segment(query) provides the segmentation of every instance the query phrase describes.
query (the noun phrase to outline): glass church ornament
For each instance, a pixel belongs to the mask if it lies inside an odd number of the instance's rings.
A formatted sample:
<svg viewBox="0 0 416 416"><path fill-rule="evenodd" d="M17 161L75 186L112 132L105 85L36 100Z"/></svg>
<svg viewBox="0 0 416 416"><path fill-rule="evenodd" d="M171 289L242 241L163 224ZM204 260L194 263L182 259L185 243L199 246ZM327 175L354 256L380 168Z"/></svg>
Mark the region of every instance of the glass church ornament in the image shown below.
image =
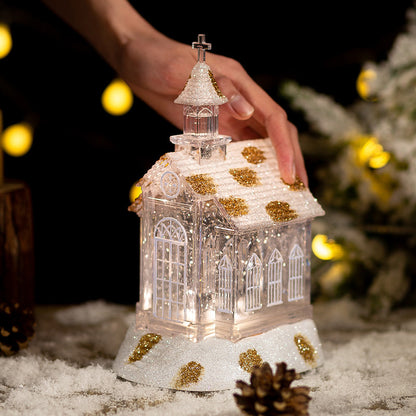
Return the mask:
<svg viewBox="0 0 416 416"><path fill-rule="evenodd" d="M114 364L115 371L122 377L136 382L159 387L178 388L175 378L181 368L191 362L197 362L204 370L194 383L181 388L185 390L208 391L234 388L235 379L248 377L247 370L240 365L240 355L251 349L257 351L259 360L274 362L284 361L301 372L320 364L323 360L319 338L312 317L310 291L311 220L325 213L306 187L288 185L281 180L275 151L270 139L231 142L231 138L218 133L219 106L227 102L217 85L205 58L211 46L202 34L192 46L198 50L198 60L185 87L175 102L183 105L184 133L170 138L176 149L160 158L138 183L143 193L129 208L140 217L140 300L137 305L135 322L127 334ZM129 363L128 358L137 348L141 338L148 333L160 336L159 342L139 361ZM299 334L310 341L317 358L313 365L302 358L296 343Z"/></svg>

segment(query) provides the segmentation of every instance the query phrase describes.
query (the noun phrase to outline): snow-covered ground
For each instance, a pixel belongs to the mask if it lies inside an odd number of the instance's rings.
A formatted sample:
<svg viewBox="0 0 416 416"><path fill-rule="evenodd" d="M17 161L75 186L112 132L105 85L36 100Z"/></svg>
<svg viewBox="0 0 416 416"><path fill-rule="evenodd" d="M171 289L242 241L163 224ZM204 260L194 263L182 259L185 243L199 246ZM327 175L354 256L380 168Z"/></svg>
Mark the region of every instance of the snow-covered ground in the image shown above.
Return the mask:
<svg viewBox="0 0 416 416"><path fill-rule="evenodd" d="M134 315L133 308L97 301L92 301L81 305L60 307L38 307L37 312L37 323L36 335L28 348L14 357L0 357L0 416L20 415L40 416L77 415L206 415L237 416L241 414L234 402L232 391L206 394L197 394L146 387L119 379L111 369L114 358ZM408 416L416 414L416 309L397 311L384 320L369 322L360 319L360 307L347 299L335 302L315 305L314 314L325 356L325 362L321 367L303 374L303 378L297 383L311 387L310 416L338 415L351 416L374 416L387 415Z"/></svg>

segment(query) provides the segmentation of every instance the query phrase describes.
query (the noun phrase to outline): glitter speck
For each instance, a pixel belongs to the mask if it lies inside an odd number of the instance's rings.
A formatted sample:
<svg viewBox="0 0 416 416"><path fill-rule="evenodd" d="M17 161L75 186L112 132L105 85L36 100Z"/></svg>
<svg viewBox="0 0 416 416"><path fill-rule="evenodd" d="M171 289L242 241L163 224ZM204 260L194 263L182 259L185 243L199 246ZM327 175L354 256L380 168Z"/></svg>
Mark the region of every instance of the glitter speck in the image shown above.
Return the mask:
<svg viewBox="0 0 416 416"><path fill-rule="evenodd" d="M220 98L225 98L225 97L222 93L211 71L209 69L208 73L213 87L215 91Z"/></svg>
<svg viewBox="0 0 416 416"><path fill-rule="evenodd" d="M199 382L204 370L203 366L197 362L191 361L185 365L181 367L178 373L174 383L174 388L178 389L182 388L187 387L192 384L194 384Z"/></svg>
<svg viewBox="0 0 416 416"><path fill-rule="evenodd" d="M289 203L281 201L272 201L266 205L266 211L274 222L286 222L294 219L298 217L297 213L291 209Z"/></svg>
<svg viewBox="0 0 416 416"><path fill-rule="evenodd" d="M301 191L306 189L306 187L299 177L296 177L296 179L294 183L293 184L289 184L287 183L282 179L281 179L284 184L288 186L290 190L295 191Z"/></svg>
<svg viewBox="0 0 416 416"><path fill-rule="evenodd" d="M227 198L220 198L219 201L224 207L230 216L240 216L248 214L249 211L248 206L245 200L241 198L238 198L231 196Z"/></svg>
<svg viewBox="0 0 416 416"><path fill-rule="evenodd" d="M316 352L314 348L307 338L300 334L296 334L294 338L294 341L298 349L300 354L305 361L307 363L314 367L316 366Z"/></svg>
<svg viewBox="0 0 416 416"><path fill-rule="evenodd" d="M248 349L247 351L240 354L239 359L239 364L242 369L249 373L251 372L254 366L261 366L263 362L262 358L260 356L255 349Z"/></svg>
<svg viewBox="0 0 416 416"><path fill-rule="evenodd" d="M214 182L212 178L205 174L197 174L186 177L187 182L190 184L194 191L198 193L203 195L210 194L216 194L216 187Z"/></svg>
<svg viewBox="0 0 416 416"><path fill-rule="evenodd" d="M242 153L243 157L245 157L248 162L253 164L257 164L261 163L266 159L262 150L254 146L248 146L243 149Z"/></svg>
<svg viewBox="0 0 416 416"><path fill-rule="evenodd" d="M150 333L143 335L140 339L138 344L134 350L129 357L128 361L131 363L142 359L144 355L148 353L154 345L156 345L162 338L159 334Z"/></svg>
<svg viewBox="0 0 416 416"><path fill-rule="evenodd" d="M238 183L243 186L248 187L259 185L259 181L257 175L257 173L251 169L247 168L237 168L233 169L230 169L229 172Z"/></svg>

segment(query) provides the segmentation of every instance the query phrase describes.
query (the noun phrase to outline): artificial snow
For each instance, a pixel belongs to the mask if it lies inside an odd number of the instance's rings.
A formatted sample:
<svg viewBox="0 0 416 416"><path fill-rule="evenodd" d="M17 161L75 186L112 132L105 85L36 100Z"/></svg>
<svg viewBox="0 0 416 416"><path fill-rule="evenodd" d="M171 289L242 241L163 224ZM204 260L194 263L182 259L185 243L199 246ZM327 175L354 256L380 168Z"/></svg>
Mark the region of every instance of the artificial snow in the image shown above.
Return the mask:
<svg viewBox="0 0 416 416"><path fill-rule="evenodd" d="M93 301L82 305L59 307L39 307L36 312L38 322L35 337L27 349L14 356L0 358L0 414L4 416L25 415L37 416L76 415L90 416L97 415L147 415L151 416L180 415L210 415L237 416L241 415L232 397L233 389L209 394L182 392L145 386L120 379L112 370L112 365L129 325L134 318L134 309L101 301ZM408 416L416 413L416 309L396 311L381 321L366 321L360 318L360 307L349 299L314 305L314 320L317 325L324 352L325 362L320 367L302 374L302 379L295 384L309 386L311 390L310 416L342 415L347 416L382 416L387 415Z"/></svg>
<svg viewBox="0 0 416 416"><path fill-rule="evenodd" d="M235 388L235 380L239 379L249 382L250 376L239 364L240 356L250 350L256 351L263 361L271 363L285 361L289 367L301 372L314 368L322 364L323 360L323 352L315 324L310 318L291 324L283 325L261 334L241 339L235 343L226 339L211 337L196 343L189 340L183 336L164 336L142 359L135 362L129 362L129 358L142 336L150 331L136 329L133 321L117 355L113 368L119 376L128 380L156 387L172 388L175 379L182 366L190 362L196 362L203 366L203 374L197 381L182 387L181 390L204 392L227 390ZM316 359L310 362L303 359L294 341L294 337L299 334L306 338L313 348Z"/></svg>

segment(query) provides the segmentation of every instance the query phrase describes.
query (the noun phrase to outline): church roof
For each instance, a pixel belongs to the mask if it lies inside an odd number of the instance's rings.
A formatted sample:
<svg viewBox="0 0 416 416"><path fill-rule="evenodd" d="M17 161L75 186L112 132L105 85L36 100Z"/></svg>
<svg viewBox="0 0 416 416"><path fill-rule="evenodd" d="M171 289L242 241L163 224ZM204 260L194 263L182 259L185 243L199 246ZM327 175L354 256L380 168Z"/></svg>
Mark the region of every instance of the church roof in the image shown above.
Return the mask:
<svg viewBox="0 0 416 416"><path fill-rule="evenodd" d="M193 193L195 198L206 200L213 199L230 222L238 229L293 223L324 215L323 209L308 189L299 180L293 185L285 184L281 179L275 151L269 138L246 141L238 141L228 144L226 160L200 164L184 151L168 153L161 160L157 162L141 181L140 186L145 187L160 182L161 175L167 170L175 172L182 180L183 185ZM136 209L131 209L137 212L142 208L136 203Z"/></svg>

